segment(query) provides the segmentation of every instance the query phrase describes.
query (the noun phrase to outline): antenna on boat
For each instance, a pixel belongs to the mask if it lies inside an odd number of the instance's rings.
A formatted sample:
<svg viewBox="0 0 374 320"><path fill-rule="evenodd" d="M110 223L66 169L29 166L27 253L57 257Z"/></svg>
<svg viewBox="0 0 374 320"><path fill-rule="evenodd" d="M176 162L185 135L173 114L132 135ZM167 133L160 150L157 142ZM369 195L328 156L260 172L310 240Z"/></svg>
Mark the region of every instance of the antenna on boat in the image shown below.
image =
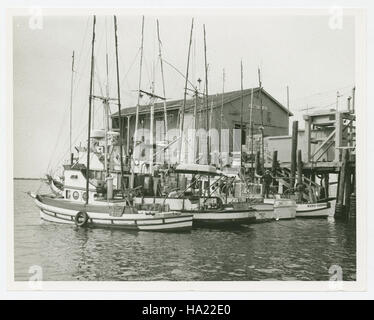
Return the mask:
<svg viewBox="0 0 374 320"><path fill-rule="evenodd" d="M96 17L94 14L93 21L93 27L91 57L91 62L90 83L89 105L88 120L88 133L87 152L87 156L86 177L86 204L88 204L89 198L89 183L90 155L90 147L91 131L91 113L93 93L93 83L94 61L94 51L95 37L95 33Z"/></svg>
<svg viewBox="0 0 374 320"><path fill-rule="evenodd" d="M164 116L164 140L167 141L168 124L167 115L166 96L165 84L164 73L163 64L162 53L161 48L162 44L160 36L159 23L158 19L156 20L157 24L157 32L159 48L159 55L161 74L162 80L163 96L165 99L163 100ZM165 148L163 153L168 152L168 148ZM164 155L164 162L165 160L165 153Z"/></svg>
<svg viewBox="0 0 374 320"><path fill-rule="evenodd" d="M189 71L190 55L192 42L193 28L194 22L194 18L192 18L190 34L189 46L188 50L187 65L186 75L185 79L184 96L183 102L180 119L180 133L179 138L180 136L179 147L179 163L181 163L182 146L183 140L184 118L185 110L187 95L187 90Z"/></svg>
<svg viewBox="0 0 374 320"><path fill-rule="evenodd" d="M140 97L141 91L140 93L141 86L142 72L143 56L143 52L144 32L144 16L142 16L141 40L140 55L140 61L139 76L138 93L136 109L135 128L134 135L133 154L134 157L135 153L137 143L137 133L138 129L139 113ZM134 169L132 165L131 164L132 169L130 185L132 189L134 185Z"/></svg>
<svg viewBox="0 0 374 320"><path fill-rule="evenodd" d="M73 100L73 91L74 73L74 65L75 53L73 49L72 57L71 74L71 79L70 98L70 124L69 141L69 145L71 161L71 165L73 164L73 160L72 143L72 118Z"/></svg>
<svg viewBox="0 0 374 320"><path fill-rule="evenodd" d="M119 137L120 155L121 180L120 178L121 185L121 192L123 192L123 160L122 139L122 128L121 113L121 109L120 88L119 72L118 51L118 47L117 26L117 19L115 15L114 16L114 22L115 40L115 44L116 64L117 86L118 105L119 123Z"/></svg>

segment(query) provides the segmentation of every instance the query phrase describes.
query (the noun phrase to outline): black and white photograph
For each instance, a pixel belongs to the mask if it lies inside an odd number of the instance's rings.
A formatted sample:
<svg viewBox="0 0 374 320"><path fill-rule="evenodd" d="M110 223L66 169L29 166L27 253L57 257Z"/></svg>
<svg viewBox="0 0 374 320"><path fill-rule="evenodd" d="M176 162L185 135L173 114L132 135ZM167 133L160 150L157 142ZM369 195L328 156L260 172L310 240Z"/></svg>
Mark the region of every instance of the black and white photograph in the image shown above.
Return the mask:
<svg viewBox="0 0 374 320"><path fill-rule="evenodd" d="M11 112L12 160L10 175L12 197L10 205L8 230L11 234L8 284L23 290L55 288L66 283L79 290L89 283L133 290L151 286L154 290L202 288L236 290L287 289L287 285L303 290L362 290L365 276L364 255L366 233L363 228L366 216L362 179L363 160L358 151L362 146L360 121L365 109L365 72L362 61L364 44L363 10L333 6L324 8L283 9L263 8L202 9L196 8L76 9L16 8L8 12L9 74L8 92Z"/></svg>

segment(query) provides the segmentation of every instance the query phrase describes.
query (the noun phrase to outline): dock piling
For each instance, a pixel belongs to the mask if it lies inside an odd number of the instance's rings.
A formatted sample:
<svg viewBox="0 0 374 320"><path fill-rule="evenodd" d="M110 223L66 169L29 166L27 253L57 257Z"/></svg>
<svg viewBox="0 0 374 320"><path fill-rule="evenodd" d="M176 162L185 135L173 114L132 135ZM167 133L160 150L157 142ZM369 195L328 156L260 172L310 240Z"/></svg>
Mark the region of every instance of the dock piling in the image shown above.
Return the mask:
<svg viewBox="0 0 374 320"><path fill-rule="evenodd" d="M350 190L349 159L349 150L344 148L342 159L342 165L340 169L338 184L337 201L336 199L335 216L337 218L346 218L346 209L345 205L345 201L350 195Z"/></svg>
<svg viewBox="0 0 374 320"><path fill-rule="evenodd" d="M293 189L295 184L296 169L297 161L297 150L298 130L298 121L293 121L292 130L292 140L291 159L291 171L290 184L290 188Z"/></svg>
<svg viewBox="0 0 374 320"><path fill-rule="evenodd" d="M302 169L303 165L302 160L302 151L300 150L298 150L297 157L297 185L300 186L302 185ZM303 195L301 190L299 190L298 193L298 202L302 203L302 199Z"/></svg>

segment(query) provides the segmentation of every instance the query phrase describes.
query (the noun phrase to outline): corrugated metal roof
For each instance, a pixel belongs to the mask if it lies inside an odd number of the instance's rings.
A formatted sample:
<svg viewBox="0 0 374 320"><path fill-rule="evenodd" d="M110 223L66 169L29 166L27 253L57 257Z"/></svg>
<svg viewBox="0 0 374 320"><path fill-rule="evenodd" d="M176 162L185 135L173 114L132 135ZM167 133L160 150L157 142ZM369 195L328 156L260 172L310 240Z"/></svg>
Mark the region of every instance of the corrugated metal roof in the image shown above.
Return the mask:
<svg viewBox="0 0 374 320"><path fill-rule="evenodd" d="M228 92L223 94L223 103L226 104L235 100L241 98L241 90ZM222 93L218 93L220 94L209 95L209 106L213 101L213 108L220 107L222 103ZM173 110L181 108L183 105L183 99L176 100L172 100L166 101L167 110ZM293 116L293 113L291 112L278 101L262 88L262 93L272 100L282 109L290 115L288 116ZM136 107L129 107L121 109L121 116L133 115L136 111ZM139 105L139 114L149 113L150 109L150 104L146 105ZM164 107L163 102L155 102L154 112L162 112ZM185 108L186 111L193 108L194 104L194 99L187 99ZM252 88L243 90L243 96L251 95ZM118 117L118 112L117 112L113 114L112 113L112 117ZM258 87L253 89L254 93L260 90Z"/></svg>

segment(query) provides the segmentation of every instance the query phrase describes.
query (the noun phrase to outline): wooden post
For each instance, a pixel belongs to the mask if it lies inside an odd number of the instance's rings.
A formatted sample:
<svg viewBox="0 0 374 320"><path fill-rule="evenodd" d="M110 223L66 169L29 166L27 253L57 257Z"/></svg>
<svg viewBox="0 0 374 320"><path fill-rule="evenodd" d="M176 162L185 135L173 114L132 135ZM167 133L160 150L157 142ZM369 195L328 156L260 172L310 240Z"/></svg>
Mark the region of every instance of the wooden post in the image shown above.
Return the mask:
<svg viewBox="0 0 374 320"><path fill-rule="evenodd" d="M345 188L347 176L348 169L349 151L348 149L344 149L343 152L342 167L341 165L338 184L338 190L336 203L335 216L338 217L342 217L344 212L344 200Z"/></svg>
<svg viewBox="0 0 374 320"><path fill-rule="evenodd" d="M302 165L303 167L302 160L302 154L301 150L298 150L297 157L297 184L300 185L302 184ZM298 198L298 202L300 203L302 202L302 198L303 196L301 192L299 192Z"/></svg>
<svg viewBox="0 0 374 320"><path fill-rule="evenodd" d="M309 163L311 159L310 160L311 154L311 120L310 116L306 115L303 116L303 117L305 121L305 129L306 145L307 149L306 154L306 162Z"/></svg>
<svg viewBox="0 0 374 320"><path fill-rule="evenodd" d="M346 174L345 185L344 200L345 216L346 218L350 218L350 211L349 213L350 205L351 187L351 169L348 163L346 170L347 170Z"/></svg>
<svg viewBox="0 0 374 320"><path fill-rule="evenodd" d="M329 198L329 173L326 173L324 177L325 194L325 198Z"/></svg>
<svg viewBox="0 0 374 320"><path fill-rule="evenodd" d="M293 189L295 184L296 167L297 161L296 163L297 157L297 141L298 135L298 121L293 121L292 130L292 140L291 159L291 171L290 188Z"/></svg>
<svg viewBox="0 0 374 320"><path fill-rule="evenodd" d="M272 172L273 178L274 176L275 177L277 173L278 161L277 159L278 151L274 150L276 151L273 151L272 168ZM274 178L273 181L273 185L275 185L277 180Z"/></svg>
<svg viewBox="0 0 374 320"><path fill-rule="evenodd" d="M335 157L334 161L337 162L341 161L340 160L340 148L342 145L343 121L341 112L336 112L335 117L335 127L336 131L335 136Z"/></svg>

